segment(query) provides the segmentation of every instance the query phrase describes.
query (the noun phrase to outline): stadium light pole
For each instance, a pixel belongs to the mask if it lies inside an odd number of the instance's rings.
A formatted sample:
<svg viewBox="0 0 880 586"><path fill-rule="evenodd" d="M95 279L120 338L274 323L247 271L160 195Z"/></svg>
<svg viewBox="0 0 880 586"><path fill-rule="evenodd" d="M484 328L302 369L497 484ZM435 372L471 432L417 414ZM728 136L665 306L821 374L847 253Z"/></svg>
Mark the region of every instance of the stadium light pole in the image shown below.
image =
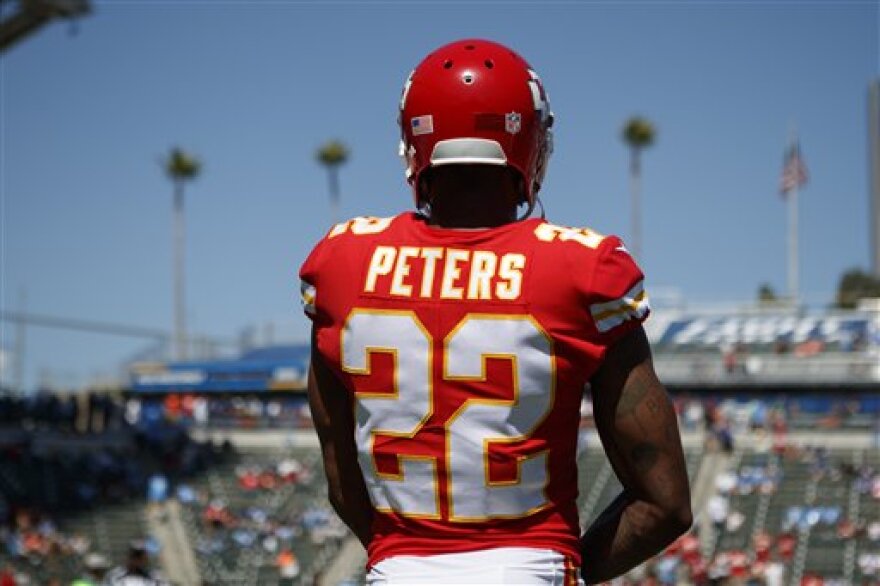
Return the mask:
<svg viewBox="0 0 880 586"><path fill-rule="evenodd" d="M341 220L340 213L340 194L338 173L339 167L347 161L349 156L349 151L345 144L337 140L331 140L320 147L316 152L316 158L321 165L327 170L332 223L337 223Z"/></svg>
<svg viewBox="0 0 880 586"><path fill-rule="evenodd" d="M174 296L174 357L178 360L183 360L187 358L188 343L186 330L185 307L185 273L184 269L185 241L184 206L184 189L186 182L195 179L201 171L201 164L199 160L177 147L173 147L164 164L165 172L172 182L173 186L173 202Z"/></svg>
<svg viewBox="0 0 880 586"><path fill-rule="evenodd" d="M653 124L648 120L638 116L628 119L623 129L623 140L630 149L630 178L631 200L631 241L630 245L633 257L641 262L642 244L641 207L641 177L640 160L642 150L653 144L656 134Z"/></svg>

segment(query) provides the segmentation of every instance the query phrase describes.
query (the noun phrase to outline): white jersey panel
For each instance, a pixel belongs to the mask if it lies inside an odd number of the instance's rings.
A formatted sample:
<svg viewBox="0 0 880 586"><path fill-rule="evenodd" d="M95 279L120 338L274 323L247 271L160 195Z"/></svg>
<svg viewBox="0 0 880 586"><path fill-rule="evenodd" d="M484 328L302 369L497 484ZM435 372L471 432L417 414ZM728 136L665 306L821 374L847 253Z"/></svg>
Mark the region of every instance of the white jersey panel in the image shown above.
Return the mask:
<svg viewBox="0 0 880 586"><path fill-rule="evenodd" d="M400 474L383 474L377 470L373 456L373 444L376 434L405 438L414 436L432 413L431 374L432 340L414 313L405 311L367 310L352 311L342 333L342 366L345 371L354 374L370 374L370 355L377 353L388 353L394 357L393 391L372 394L360 393L356 395L355 432L360 464L373 504L378 510L404 512L413 516L439 517L436 475L437 471L436 459L410 456L398 456Z"/></svg>
<svg viewBox="0 0 880 586"><path fill-rule="evenodd" d="M546 451L519 457L517 478L512 481L492 481L489 472L489 449L492 444L512 443L527 439L552 409L554 398L554 360L552 340L530 316L480 314L467 317L447 338L445 376L448 380L483 381L487 379L487 359L494 358L508 360L512 369L511 399L469 399L449 421L450 518L457 521L481 521L498 518L519 518L535 512L548 504L544 491L548 480Z"/></svg>

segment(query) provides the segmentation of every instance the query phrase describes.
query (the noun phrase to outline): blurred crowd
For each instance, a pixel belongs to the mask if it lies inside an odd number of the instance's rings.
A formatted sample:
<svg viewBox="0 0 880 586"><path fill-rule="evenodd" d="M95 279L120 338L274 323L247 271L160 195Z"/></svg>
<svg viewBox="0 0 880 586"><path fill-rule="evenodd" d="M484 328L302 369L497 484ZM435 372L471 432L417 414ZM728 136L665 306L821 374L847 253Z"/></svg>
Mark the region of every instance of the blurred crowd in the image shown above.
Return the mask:
<svg viewBox="0 0 880 586"><path fill-rule="evenodd" d="M81 575L80 585L105 583L115 586L114 582L86 580L86 574L112 573L111 561L123 566L132 560L108 560L108 551L100 551L92 537L77 531L69 532L63 530L67 520L111 507L142 503L149 487L155 478L185 479L221 461L232 448L227 444L218 446L193 441L185 428L163 418L149 424L127 421L125 400L105 394L65 396L41 392L26 396L0 395L0 586L13 586L62 583L60 578ZM155 554L158 550L156 541L142 540L143 550Z"/></svg>
<svg viewBox="0 0 880 586"><path fill-rule="evenodd" d="M113 429L120 429L125 426L124 413L124 403L122 399L105 393L92 392L88 393L62 394L45 391L40 391L23 395L3 392L0 388L0 428L20 428L28 430L49 430L63 432L97 433Z"/></svg>
<svg viewBox="0 0 880 586"><path fill-rule="evenodd" d="M314 468L316 460L307 463L289 455L270 463L243 456L233 471L234 479L228 477L219 491L206 487L199 489L184 483L176 488L176 499L192 511L197 535L194 547L198 554L214 558L233 558L245 552L251 560L257 557L273 560L282 583L288 583L301 575L300 551L304 540L318 548L328 544L338 545L350 532L324 499ZM284 497L297 494L297 505Z"/></svg>
<svg viewBox="0 0 880 586"><path fill-rule="evenodd" d="M233 396L210 396L194 394L169 394L161 398L146 398L130 397L126 404L127 417L134 422L144 418L150 420L162 418L188 425L204 427L233 428L246 429L250 428L269 429L279 428L292 429L311 427L311 419L305 395L283 395L273 394L268 398L255 395Z"/></svg>
<svg viewBox="0 0 880 586"><path fill-rule="evenodd" d="M744 465L718 473L714 480L714 493L709 499L705 512L716 535L736 535L749 530L749 522L756 521L737 508L736 504L749 502L748 497L759 495L769 497L781 489L786 462L799 464L810 482L826 487L833 486L844 487L847 494L872 504L854 518L849 518L845 512L854 510L844 502L824 500L818 490L814 494L800 486L794 488L801 501L796 504L777 503L779 524L759 531L751 538L750 548L718 551L707 564L696 556L679 556L691 573L704 578L708 582L730 580L739 583L757 583L771 586L790 583L793 557L799 541L812 535L821 542L841 545L851 541L862 544L856 562L859 572L873 584L880 583L880 470L872 464L857 464L835 458L825 446L776 445L771 448L777 458L767 458L762 464ZM800 585L834 585L835 581L805 572ZM668 564L678 570L678 565L669 560ZM705 576L696 571L705 569Z"/></svg>
<svg viewBox="0 0 880 586"><path fill-rule="evenodd" d="M279 428L290 429L311 427L311 419L305 395L280 394L231 396L227 395L212 396L187 393L173 393L162 396L154 395L141 396L99 393L61 394L41 391L26 395L4 393L0 388L0 429L48 430L89 434L124 429L131 427L144 428L163 423L173 423L186 427L191 426L246 429L251 428L268 429Z"/></svg>
<svg viewBox="0 0 880 586"><path fill-rule="evenodd" d="M676 394L672 399L682 433L700 432L705 434L708 449L733 452L736 438L746 435L756 438L763 438L778 446L786 445L789 432L818 429L823 430L849 429L874 433L880 447L880 414L876 411L880 398L866 400L852 397L806 396L760 398L754 395L741 397L689 394ZM587 428L594 427L591 402L585 396L581 408L581 426Z"/></svg>
<svg viewBox="0 0 880 586"><path fill-rule="evenodd" d="M214 491L189 479L235 457L231 446L194 443L188 432L192 427L279 429L308 428L311 424L306 398L294 395L248 396L235 397L174 394L164 396L60 395L38 393L23 398L0 394L0 586L62 583L56 576L82 575L78 586L105 584L114 564L125 567L129 560L111 560L83 533L64 531L63 515L116 503L147 501L155 504L174 498L193 514L198 530L194 545L198 555L214 557L256 552L275 566L279 577L289 584L302 577L305 562L299 549L303 541L317 546L338 543L348 532L323 498L311 498L295 507L275 496L294 486L308 487L315 481L314 463L287 456L275 461L239 459L229 478L232 491ZM845 506L806 502L785 507L780 524L751 536L745 549L723 549L704 557L696 531L685 536L631 579L640 584L788 583L792 557L806 528L840 540L872 544L859 550L856 561L859 572L880 582L880 518L847 519ZM863 413L857 400L821 398L832 407L816 419L809 414L822 411L805 400L714 397L694 394L673 397L683 432L704 431L708 448L733 453L735 439L745 433L764 438L766 449L781 460L805 463L812 480L846 481L859 494L880 503L880 472L870 465L838 461L822 446L793 447L785 436L805 424L829 429L844 425ZM747 531L746 511L737 510L737 496L774 494L783 482L780 466L767 464L745 465L719 473L705 513L717 534ZM592 427L591 402L583 402L583 426ZM155 556L159 544L146 537L143 548ZM818 578L807 574L802 583L819 584ZM240 499L236 495L263 495L267 498Z"/></svg>
<svg viewBox="0 0 880 586"><path fill-rule="evenodd" d="M722 551L708 559L701 552L699 535L696 529L678 539L661 554L635 572L630 573L622 583L638 583L642 586L688 584L702 585L719 584L762 584L768 586L781 586L788 583L786 579L787 567L791 562L796 546L796 537L786 533L774 537L762 532L753 538L750 551Z"/></svg>

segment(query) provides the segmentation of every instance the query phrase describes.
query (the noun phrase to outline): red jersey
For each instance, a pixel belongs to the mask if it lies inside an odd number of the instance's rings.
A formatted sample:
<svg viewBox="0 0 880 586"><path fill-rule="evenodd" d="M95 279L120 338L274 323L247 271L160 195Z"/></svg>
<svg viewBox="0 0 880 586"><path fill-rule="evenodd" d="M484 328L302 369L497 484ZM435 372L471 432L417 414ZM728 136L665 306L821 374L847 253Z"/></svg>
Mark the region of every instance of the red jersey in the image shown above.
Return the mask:
<svg viewBox="0 0 880 586"><path fill-rule="evenodd" d="M358 218L336 225L311 253L300 272L305 313L314 321L318 351L353 396L359 462L375 509L369 565L393 555L430 555L511 546L553 549L579 563L576 449L580 405L584 387L602 362L606 348L645 319L649 311L640 270L618 238L530 219L478 231L431 227L415 212L390 218Z"/></svg>

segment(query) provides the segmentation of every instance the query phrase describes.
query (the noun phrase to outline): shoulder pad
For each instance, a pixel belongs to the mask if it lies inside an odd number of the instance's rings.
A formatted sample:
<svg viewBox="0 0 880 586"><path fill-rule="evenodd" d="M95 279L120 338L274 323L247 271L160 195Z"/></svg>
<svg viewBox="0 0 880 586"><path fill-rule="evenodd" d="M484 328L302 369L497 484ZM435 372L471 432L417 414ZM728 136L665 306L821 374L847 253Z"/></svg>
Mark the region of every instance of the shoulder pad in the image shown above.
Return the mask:
<svg viewBox="0 0 880 586"><path fill-rule="evenodd" d="M379 233L387 229L391 224L395 217L382 218L367 216L359 216L333 226L326 236L328 240L349 232L355 235L366 235Z"/></svg>
<svg viewBox="0 0 880 586"><path fill-rule="evenodd" d="M555 240L564 241L573 241L591 249L597 249L605 238L605 236L588 228L576 228L560 226L546 222L542 222L535 228L534 233L538 240L545 242L551 242Z"/></svg>

